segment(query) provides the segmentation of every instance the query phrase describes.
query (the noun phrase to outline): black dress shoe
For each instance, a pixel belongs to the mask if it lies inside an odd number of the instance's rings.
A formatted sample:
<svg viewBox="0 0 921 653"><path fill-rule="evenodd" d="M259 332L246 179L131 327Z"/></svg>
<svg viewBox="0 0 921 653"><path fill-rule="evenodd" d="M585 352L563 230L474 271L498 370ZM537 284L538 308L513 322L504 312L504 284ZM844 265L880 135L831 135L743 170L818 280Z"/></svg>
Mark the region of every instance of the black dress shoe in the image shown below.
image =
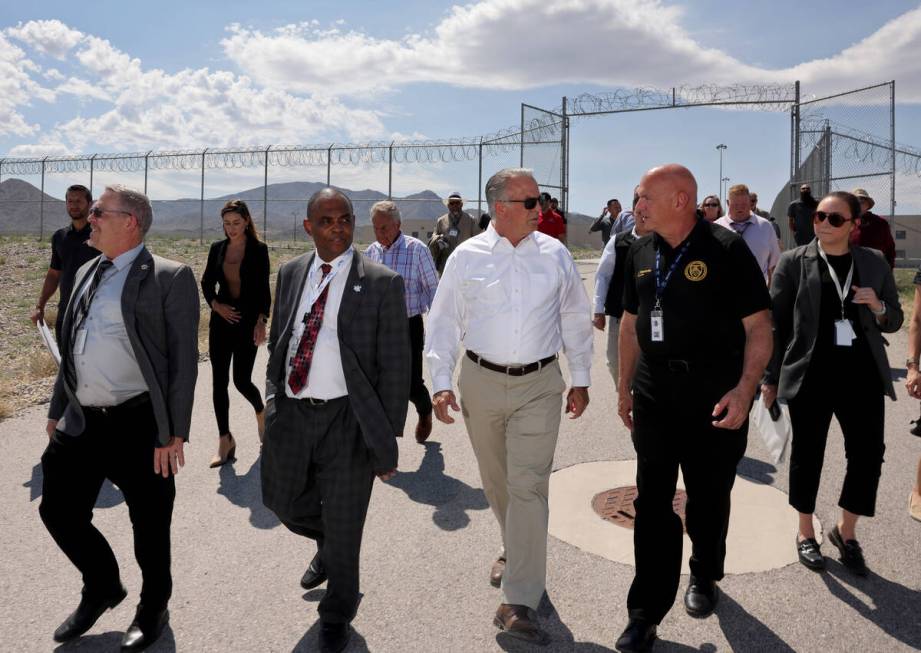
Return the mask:
<svg viewBox="0 0 921 653"><path fill-rule="evenodd" d="M800 541L797 535L796 547L797 549L799 562L808 568L817 571L823 571L826 567L825 558L821 553L817 541L813 538L807 538Z"/></svg>
<svg viewBox="0 0 921 653"><path fill-rule="evenodd" d="M643 653L651 650L653 644L657 637L656 632L657 628L656 624L640 619L630 619L627 626L617 641L615 645L616 650L625 653Z"/></svg>
<svg viewBox="0 0 921 653"><path fill-rule="evenodd" d="M306 590L313 589L327 580L327 574L318 551L311 561L300 582L301 587Z"/></svg>
<svg viewBox="0 0 921 653"><path fill-rule="evenodd" d="M142 606L139 606L134 619L125 633L121 645L121 651L140 651L150 646L158 639L169 620L169 613L167 609L152 612L144 610Z"/></svg>
<svg viewBox="0 0 921 653"><path fill-rule="evenodd" d="M351 635L351 626L347 623L343 623L321 622L321 627L319 637L320 653L338 653L345 649L349 642Z"/></svg>
<svg viewBox="0 0 921 653"><path fill-rule="evenodd" d="M67 642L80 636L92 627L105 610L116 607L126 596L128 592L120 585L118 591L106 597L91 597L84 594L76 610L54 631L53 638L55 642Z"/></svg>
<svg viewBox="0 0 921 653"><path fill-rule="evenodd" d="M862 552L862 548L856 540L843 540L837 525L828 533L829 541L839 550L841 563L858 576L867 576L868 570Z"/></svg>
<svg viewBox="0 0 921 653"><path fill-rule="evenodd" d="M684 602L687 613L691 616L697 618L704 618L710 616L713 612L717 604L719 591L715 581L706 581L700 580L691 575L688 587L684 597Z"/></svg>

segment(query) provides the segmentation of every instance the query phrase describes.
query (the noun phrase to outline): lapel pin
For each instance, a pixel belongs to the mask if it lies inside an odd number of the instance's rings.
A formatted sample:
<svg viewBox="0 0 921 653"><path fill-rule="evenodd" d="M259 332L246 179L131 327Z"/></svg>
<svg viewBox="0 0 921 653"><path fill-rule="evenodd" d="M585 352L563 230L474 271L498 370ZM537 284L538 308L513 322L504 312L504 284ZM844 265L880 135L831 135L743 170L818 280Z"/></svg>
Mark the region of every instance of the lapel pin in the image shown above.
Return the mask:
<svg viewBox="0 0 921 653"><path fill-rule="evenodd" d="M357 284L353 286L353 291L357 293L361 292L362 286L359 284Z"/></svg>
<svg viewBox="0 0 921 653"><path fill-rule="evenodd" d="M149 264L142 264L140 267L141 270L147 270L149 266L147 265Z"/></svg>

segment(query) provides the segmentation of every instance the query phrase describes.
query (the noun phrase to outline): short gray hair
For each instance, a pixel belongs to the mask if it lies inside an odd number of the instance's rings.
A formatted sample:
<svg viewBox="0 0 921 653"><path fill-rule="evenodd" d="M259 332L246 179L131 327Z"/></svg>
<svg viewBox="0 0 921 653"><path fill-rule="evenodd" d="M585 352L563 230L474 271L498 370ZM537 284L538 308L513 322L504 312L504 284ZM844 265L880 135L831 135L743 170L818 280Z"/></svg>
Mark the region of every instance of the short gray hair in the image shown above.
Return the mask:
<svg viewBox="0 0 921 653"><path fill-rule="evenodd" d="M151 203L147 195L140 191L121 184L113 184L105 187L105 191L113 193L118 197L118 200L124 210L129 211L136 217L138 225L142 238L146 235L152 225L153 217L153 213Z"/></svg>
<svg viewBox="0 0 921 653"><path fill-rule="evenodd" d="M496 201L505 199L506 186L510 180L520 177L527 177L534 179L533 172L531 169L523 168L505 168L492 175L486 184L485 191L486 198L490 214L494 216L496 215L495 205Z"/></svg>
<svg viewBox="0 0 921 653"><path fill-rule="evenodd" d="M372 219L378 213L386 214L399 225L401 222L401 215L398 207L395 202L388 200L383 200L377 202L371 206L369 215Z"/></svg>

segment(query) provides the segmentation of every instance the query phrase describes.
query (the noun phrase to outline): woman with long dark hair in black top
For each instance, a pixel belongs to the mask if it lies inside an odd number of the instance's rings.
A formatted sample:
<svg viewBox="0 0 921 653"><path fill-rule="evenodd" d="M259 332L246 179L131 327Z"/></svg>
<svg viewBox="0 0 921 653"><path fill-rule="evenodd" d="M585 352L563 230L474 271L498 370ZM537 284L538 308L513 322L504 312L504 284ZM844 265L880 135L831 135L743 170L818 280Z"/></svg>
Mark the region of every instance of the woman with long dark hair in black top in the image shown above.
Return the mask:
<svg viewBox="0 0 921 653"><path fill-rule="evenodd" d="M233 365L233 381L236 388L249 402L255 411L260 442L264 431L264 405L261 395L251 379L257 348L266 340L266 324L271 302L269 279L270 265L267 245L259 241L247 204L241 200L230 200L221 210L225 239L212 244L206 267L201 280L203 294L212 311L209 327L209 353L213 376L213 402L220 437L218 452L210 464L211 468L235 461L236 442L229 428L229 386L231 361Z"/></svg>

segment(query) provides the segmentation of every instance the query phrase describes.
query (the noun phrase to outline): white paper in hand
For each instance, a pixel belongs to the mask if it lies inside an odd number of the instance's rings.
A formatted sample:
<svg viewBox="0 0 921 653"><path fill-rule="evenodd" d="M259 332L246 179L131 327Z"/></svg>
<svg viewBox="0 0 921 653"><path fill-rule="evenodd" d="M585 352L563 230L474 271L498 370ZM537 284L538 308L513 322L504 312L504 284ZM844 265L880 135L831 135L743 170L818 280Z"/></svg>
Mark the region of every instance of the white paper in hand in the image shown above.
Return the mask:
<svg viewBox="0 0 921 653"><path fill-rule="evenodd" d="M790 420L788 407L778 400L777 405L780 410L779 418L775 421L760 394L756 399L750 415L751 422L759 432L774 464L778 463L783 460L787 445L792 433L792 426Z"/></svg>
<svg viewBox="0 0 921 653"><path fill-rule="evenodd" d="M38 330L44 344L51 354L58 366L60 366L61 360L61 356L54 336L44 321L39 321L37 324Z"/></svg>

